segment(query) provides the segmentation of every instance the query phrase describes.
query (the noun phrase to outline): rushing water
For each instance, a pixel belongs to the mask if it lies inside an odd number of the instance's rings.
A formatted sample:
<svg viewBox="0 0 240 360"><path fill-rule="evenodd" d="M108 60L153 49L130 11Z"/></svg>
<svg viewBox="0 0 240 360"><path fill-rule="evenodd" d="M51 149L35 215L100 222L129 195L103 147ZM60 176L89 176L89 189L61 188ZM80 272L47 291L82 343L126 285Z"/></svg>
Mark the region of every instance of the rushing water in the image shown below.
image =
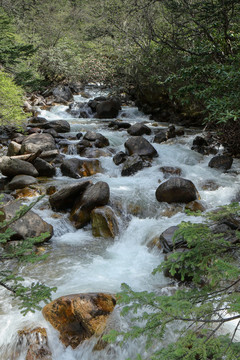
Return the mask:
<svg viewBox="0 0 240 360"><path fill-rule="evenodd" d="M164 204L159 204L155 198L155 191L164 175L159 171L159 166L176 166L182 168L182 176L193 181L197 188L201 197L208 209L228 203L233 200L239 189L240 176L236 173L240 162L234 160L232 171L228 173L222 173L207 166L211 156L203 156L191 150L192 141L196 134L193 130L186 135L162 144L153 144L160 156L154 159L150 168L145 168L132 176L126 177L121 177L121 167L114 164L111 157L100 157L104 172L93 176L93 181L104 181L109 184L111 202L120 204L120 211L123 216L119 217L120 229L120 235L112 241L100 238L94 238L89 227L77 231L68 220L67 215L60 214L57 218L49 207L45 198L35 210L45 220L54 226L54 235L51 242L44 247L50 255L45 262L25 265L20 268L20 272L25 278L27 283L38 280L58 288L53 298L68 294L84 292L107 292L114 293L120 290L121 283L126 282L136 291L162 289L167 292L171 281L160 274L154 276L150 273L163 260L163 255L157 250L149 250L147 243L170 226L175 225L184 220L201 221L201 218L189 218L181 211L170 217L164 216L169 207ZM20 313L16 303L4 289L0 288L0 347L1 359L12 359L10 355L17 343L17 331L26 328L45 327L48 333L49 343L53 356L53 360L79 360L110 359L123 360L134 355L138 352L144 354L144 341L133 341L122 348L115 346L96 352L91 352L96 339L87 341L76 349L65 348L58 339L58 334L44 319L41 312L31 313L24 317ZM74 118L66 112L67 106L55 106L49 111L41 111L41 115L49 120L62 119L68 120L71 125L72 135L89 130L100 132L110 140L110 148L114 148L116 152L124 149L124 143L128 137L127 131L113 131L107 127L108 120ZM125 106L119 114L119 118L132 124L145 121L150 128L156 129L155 125L143 114L137 108ZM117 307L111 319L112 325L118 328L127 328L129 320L120 318ZM61 176L60 170L50 184L66 184L76 180ZM203 190L203 184L207 181L215 181L219 187L215 190ZM73 145L67 157L80 157L73 152L76 141L72 141ZM100 94L90 88L89 93L93 98ZM24 349L15 359L25 359ZM75 96L75 101L88 101L80 96ZM145 136L150 142L153 136ZM164 127L164 124L158 124L158 128ZM138 209L134 216L132 209Z"/></svg>

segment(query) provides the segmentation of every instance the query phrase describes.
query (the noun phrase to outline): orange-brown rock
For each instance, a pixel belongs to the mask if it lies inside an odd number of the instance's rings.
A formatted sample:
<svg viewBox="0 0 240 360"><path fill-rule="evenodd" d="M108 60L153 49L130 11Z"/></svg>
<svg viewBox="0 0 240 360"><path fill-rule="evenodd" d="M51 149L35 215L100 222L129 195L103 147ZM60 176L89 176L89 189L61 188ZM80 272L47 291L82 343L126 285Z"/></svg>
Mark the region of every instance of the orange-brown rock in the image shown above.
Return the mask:
<svg viewBox="0 0 240 360"><path fill-rule="evenodd" d="M206 210L206 209L202 202L198 200L196 200L191 202L187 204L186 203L185 209L187 209L194 212L200 211L202 212Z"/></svg>
<svg viewBox="0 0 240 360"><path fill-rule="evenodd" d="M114 308L116 303L114 296L102 293L89 293L87 294L76 294L63 296L53 301L45 306L42 311L45 319L49 321L53 327L60 332L60 339L65 346L70 346L75 349L83 340L90 338L93 335L101 335L106 326L107 320Z"/></svg>
<svg viewBox="0 0 240 360"><path fill-rule="evenodd" d="M33 197L41 195L42 193L41 189L26 187L25 188L16 190L13 194L12 192L12 194L16 199L28 197Z"/></svg>
<svg viewBox="0 0 240 360"><path fill-rule="evenodd" d="M20 349L21 345L26 344L28 349L27 352L25 360L50 360L52 359L51 352L48 345L47 333L45 328L36 328L32 330L23 330L18 332L19 336L19 341L18 346Z"/></svg>
<svg viewBox="0 0 240 360"><path fill-rule="evenodd" d="M91 213L92 230L93 236L97 236L95 237L101 236L107 238L114 238L119 232L118 222L115 214L111 207L107 206L102 206L104 207L99 207L94 209Z"/></svg>

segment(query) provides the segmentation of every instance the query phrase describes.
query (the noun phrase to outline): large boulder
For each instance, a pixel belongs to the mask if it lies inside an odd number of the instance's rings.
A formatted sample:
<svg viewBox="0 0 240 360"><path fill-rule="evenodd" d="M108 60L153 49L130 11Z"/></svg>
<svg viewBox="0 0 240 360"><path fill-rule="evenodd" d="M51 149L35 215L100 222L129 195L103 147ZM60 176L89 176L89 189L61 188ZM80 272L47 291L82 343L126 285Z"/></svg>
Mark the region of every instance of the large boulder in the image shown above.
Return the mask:
<svg viewBox="0 0 240 360"><path fill-rule="evenodd" d="M94 142L94 145L99 148L101 148L109 145L109 141L106 137L99 133L93 131L89 131L84 135L83 140L87 140L91 142Z"/></svg>
<svg viewBox="0 0 240 360"><path fill-rule="evenodd" d="M45 160L40 158L36 158L33 162L34 167L36 168L39 174L39 176L47 177L51 177L55 175L56 171L54 167L46 161Z"/></svg>
<svg viewBox="0 0 240 360"><path fill-rule="evenodd" d="M23 140L21 148L21 152L22 154L29 153L34 153L40 150L44 151L55 150L56 148L55 140L54 139L50 134L44 133L38 134L40 133L36 133L28 136Z"/></svg>
<svg viewBox="0 0 240 360"><path fill-rule="evenodd" d="M113 118L117 117L118 114L121 109L121 104L120 100L116 99L108 99L110 100L103 101L97 104L96 108L97 116L97 117L101 119L106 118L106 119Z"/></svg>
<svg viewBox="0 0 240 360"><path fill-rule="evenodd" d="M71 90L69 86L66 86L60 85L58 86L52 90L52 93L55 98L55 101L60 103L64 102L62 103L68 102L73 100L73 95Z"/></svg>
<svg viewBox="0 0 240 360"><path fill-rule="evenodd" d="M145 134L146 135L150 135L151 133L151 129L147 126L145 124L139 123L135 123L137 124L132 125L127 131L129 135L134 136L140 136Z"/></svg>
<svg viewBox="0 0 240 360"><path fill-rule="evenodd" d="M55 121L50 121L45 124L44 127L46 129L52 129L56 131L58 133L65 133L70 131L70 125L68 121L64 120L53 120Z"/></svg>
<svg viewBox="0 0 240 360"><path fill-rule="evenodd" d="M45 306L42 311L46 320L50 322L52 326L60 332L60 339L65 346L70 346L75 349L81 342L92 337L93 335L98 336L102 334L105 328L109 316L114 309L116 302L115 298L111 294L97 293L90 293L88 294L76 294L63 296L53 301Z"/></svg>
<svg viewBox="0 0 240 360"><path fill-rule="evenodd" d="M230 169L232 165L233 161L232 157L225 155L219 155L214 157L209 161L208 165L209 167L217 169L224 171L226 171Z"/></svg>
<svg viewBox="0 0 240 360"><path fill-rule="evenodd" d="M23 216L12 224L11 223L11 228L15 233L11 239L19 240L28 238L37 237L44 233L48 232L49 236L44 240L49 240L53 234L53 227L42 219L42 218L31 210ZM11 202L0 208L2 215L0 215L0 221L4 220L8 221L14 217L16 213L20 208L24 204L19 200Z"/></svg>
<svg viewBox="0 0 240 360"><path fill-rule="evenodd" d="M179 203L188 203L197 199L198 197L198 193L196 188L194 184L189 180L179 177L172 177L166 181L159 186L156 191L156 197L159 202L163 202L172 203L174 202Z"/></svg>
<svg viewBox="0 0 240 360"><path fill-rule="evenodd" d="M65 186L61 189L53 194L49 197L49 201L51 206L54 210L66 210L72 207L76 200L77 199L82 196L82 195L87 188L91 183L90 181L80 181L75 183Z"/></svg>
<svg viewBox="0 0 240 360"><path fill-rule="evenodd" d="M145 158L151 158L159 156L156 150L149 142L149 141L144 138L140 136L134 136L136 137L132 137L127 140L124 145L129 155L131 155L135 154Z"/></svg>
<svg viewBox="0 0 240 360"><path fill-rule="evenodd" d="M177 226L172 226L168 228L160 235L159 239L160 245L163 250L164 253L167 253L172 251L178 248L187 247L187 244L183 237L179 237L174 239L174 236L175 232L180 228Z"/></svg>
<svg viewBox="0 0 240 360"><path fill-rule="evenodd" d="M141 157L137 155L133 155L128 157L127 158L123 165L123 167L121 173L122 176L129 176L134 174L143 168L144 164L144 162Z"/></svg>
<svg viewBox="0 0 240 360"><path fill-rule="evenodd" d="M71 159L65 159L61 165L61 170L63 175L68 176L74 178L78 178L86 176L90 176L100 172L103 172L100 161L97 159L90 159L82 160L77 158L73 158Z"/></svg>
<svg viewBox="0 0 240 360"><path fill-rule="evenodd" d="M38 183L38 182L35 177L34 177L27 175L16 175L10 182L8 185L8 187L10 190L21 189L27 186Z"/></svg>
<svg viewBox="0 0 240 360"><path fill-rule="evenodd" d="M75 228L81 228L90 222L90 215L92 210L96 207L107 205L109 201L110 196L110 192L109 185L104 182L100 181L95 184L88 187L81 198L76 202L72 210L70 215L70 219L74 224Z"/></svg>
<svg viewBox="0 0 240 360"><path fill-rule="evenodd" d="M38 176L38 172L34 166L30 163L26 161L18 159L12 159L6 156L3 156L1 160L0 165L0 169L3 175L9 177L13 177L17 175L27 175L35 177Z"/></svg>
<svg viewBox="0 0 240 360"><path fill-rule="evenodd" d="M111 207L107 206L102 206L104 207L99 207L92 210L91 215L92 230L93 236L100 237L109 238L113 238L118 235L119 231L118 222L115 214Z"/></svg>

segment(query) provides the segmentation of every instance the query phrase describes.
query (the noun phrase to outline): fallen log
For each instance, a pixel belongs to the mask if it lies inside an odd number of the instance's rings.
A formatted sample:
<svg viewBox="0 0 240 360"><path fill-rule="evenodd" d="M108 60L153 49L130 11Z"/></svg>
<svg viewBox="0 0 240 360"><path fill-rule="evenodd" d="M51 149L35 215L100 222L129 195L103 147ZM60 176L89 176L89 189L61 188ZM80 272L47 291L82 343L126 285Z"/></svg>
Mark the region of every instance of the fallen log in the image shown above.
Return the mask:
<svg viewBox="0 0 240 360"><path fill-rule="evenodd" d="M18 159L32 162L33 161L34 161L36 157L45 158L52 156L55 156L59 154L59 151L55 149L55 150L44 151L35 157L35 155L39 152L32 154L26 154L20 155L10 156L11 159Z"/></svg>

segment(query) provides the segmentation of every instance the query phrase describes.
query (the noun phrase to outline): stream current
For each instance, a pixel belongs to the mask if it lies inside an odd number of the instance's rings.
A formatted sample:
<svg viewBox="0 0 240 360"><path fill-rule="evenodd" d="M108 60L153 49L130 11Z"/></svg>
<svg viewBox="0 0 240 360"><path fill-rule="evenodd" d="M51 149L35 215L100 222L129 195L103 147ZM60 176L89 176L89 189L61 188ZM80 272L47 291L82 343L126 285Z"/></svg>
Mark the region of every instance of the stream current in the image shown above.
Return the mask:
<svg viewBox="0 0 240 360"><path fill-rule="evenodd" d="M131 176L121 176L121 166L116 166L111 157L99 157L104 172L91 177L92 182L105 181L110 186L110 202L117 203L123 216L119 216L120 235L113 240L92 237L91 226L76 230L68 219L67 214L55 214L48 205L47 196L33 209L46 221L54 226L54 235L51 240L45 247L50 256L43 262L20 266L20 274L24 276L27 284L36 281L42 281L48 285L57 287L57 292L52 295L53 299L63 295L78 293L99 292L115 293L120 290L121 283L128 283L134 290L163 291L168 292L172 285L172 281L161 274L151 275L152 271L163 259L163 254L157 249L150 250L146 244L169 227L184 221L199 222L202 218L188 217L182 209L169 217L170 205L157 202L155 193L160 181L164 180L163 173L159 170L160 166L172 166L182 168L182 177L193 181L205 205L208 210L231 202L239 191L239 161L235 159L231 170L226 174L207 166L212 155L204 156L190 149L197 131L190 128L185 135L160 144L153 143L160 157L153 159L152 166L144 169ZM53 360L95 360L107 359L124 360L139 353L146 356L143 339L132 341L121 348L115 345L100 351L91 351L96 339L86 341L76 349L66 348L59 342L58 333L43 317L40 311L23 316L17 306L17 302L13 300L5 289L0 288L0 359L10 360L18 339L17 331L26 328L46 327ZM116 131L108 128L109 120L90 118L74 118L67 111L67 106L60 105L52 107L50 111L41 110L41 115L48 120L64 119L70 123L72 135L90 130L99 132L109 139L110 146L115 152L124 151L124 143L129 136L126 130ZM135 107L123 106L118 118L133 124L137 122L145 122L153 130L164 128L167 124L155 124ZM120 311L117 306L110 320L117 329L128 329L128 320L119 316ZM58 186L72 183L77 180L63 176L59 170L49 184ZM87 89L92 98L104 94L97 89ZM73 145L67 157L79 157L74 150L74 144L79 141L72 141ZM25 348L13 359L24 360L26 355ZM215 190L203 187L206 182L216 182ZM73 98L78 102L87 102L88 100L78 95ZM145 137L152 143L153 134ZM168 335L171 339L174 335L171 331Z"/></svg>

